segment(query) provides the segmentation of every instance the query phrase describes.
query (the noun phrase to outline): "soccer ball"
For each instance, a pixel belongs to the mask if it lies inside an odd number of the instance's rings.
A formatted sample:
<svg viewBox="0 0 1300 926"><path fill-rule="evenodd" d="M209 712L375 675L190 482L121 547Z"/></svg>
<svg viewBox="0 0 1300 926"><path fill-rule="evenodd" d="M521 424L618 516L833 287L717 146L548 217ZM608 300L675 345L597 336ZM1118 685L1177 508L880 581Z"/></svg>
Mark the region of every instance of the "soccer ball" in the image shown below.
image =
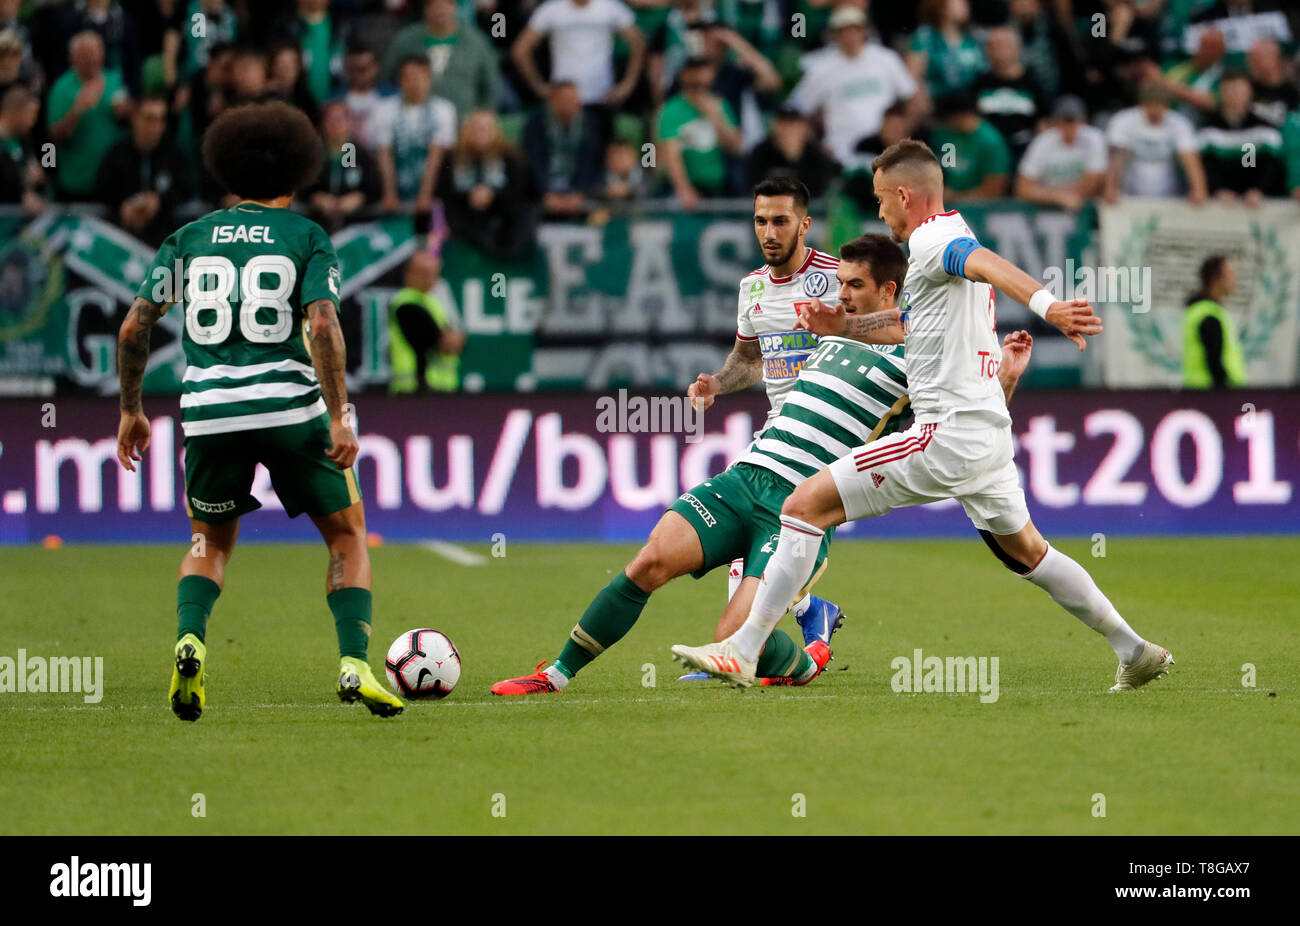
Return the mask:
<svg viewBox="0 0 1300 926"><path fill-rule="evenodd" d="M395 640L388 650L385 663L388 679L401 695L410 698L440 699L450 694L459 681L461 670L460 656L452 641L443 633L429 629L415 629L404 633Z"/></svg>

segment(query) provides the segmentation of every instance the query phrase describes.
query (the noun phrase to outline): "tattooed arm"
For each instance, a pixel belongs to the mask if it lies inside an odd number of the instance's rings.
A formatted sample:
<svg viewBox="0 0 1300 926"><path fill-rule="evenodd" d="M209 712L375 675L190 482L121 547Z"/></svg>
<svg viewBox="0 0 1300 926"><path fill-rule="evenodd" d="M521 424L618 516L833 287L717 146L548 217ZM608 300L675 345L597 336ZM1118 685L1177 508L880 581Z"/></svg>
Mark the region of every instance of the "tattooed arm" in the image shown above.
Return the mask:
<svg viewBox="0 0 1300 926"><path fill-rule="evenodd" d="M149 356L151 330L168 308L168 304L158 305L137 296L119 330L118 362L120 385L120 416L118 436L118 460L127 471L135 471L134 461L140 460L150 441L150 425L143 412L141 399L143 380Z"/></svg>
<svg viewBox="0 0 1300 926"><path fill-rule="evenodd" d="M757 339L737 339L721 370L716 375L700 374L695 382L688 387L687 394L692 400L692 405L701 412L712 404L716 396L748 388L762 379L762 359L761 352Z"/></svg>
<svg viewBox="0 0 1300 926"><path fill-rule="evenodd" d="M872 344L903 344L903 335L899 309L893 308L863 315L848 315L844 303L837 301L829 305L813 300L811 307L800 315L794 327L805 329L819 336L837 336L849 338Z"/></svg>
<svg viewBox="0 0 1300 926"><path fill-rule="evenodd" d="M355 461L358 450L357 438L344 414L348 404L345 379L346 350L334 303L328 299L318 299L306 306L312 361L330 419L330 432L332 445L325 455L340 469L349 469Z"/></svg>

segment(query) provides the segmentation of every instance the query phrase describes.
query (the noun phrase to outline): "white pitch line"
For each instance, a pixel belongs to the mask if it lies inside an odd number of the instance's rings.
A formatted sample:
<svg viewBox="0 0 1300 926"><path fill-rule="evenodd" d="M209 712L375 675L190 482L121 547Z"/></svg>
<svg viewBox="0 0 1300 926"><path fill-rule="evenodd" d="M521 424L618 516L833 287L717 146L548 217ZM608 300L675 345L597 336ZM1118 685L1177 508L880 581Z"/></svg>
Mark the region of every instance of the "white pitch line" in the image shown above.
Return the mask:
<svg viewBox="0 0 1300 926"><path fill-rule="evenodd" d="M418 544L423 548L443 558L463 566L479 566L486 565L488 561L486 557L458 545L443 541L435 540L428 540Z"/></svg>

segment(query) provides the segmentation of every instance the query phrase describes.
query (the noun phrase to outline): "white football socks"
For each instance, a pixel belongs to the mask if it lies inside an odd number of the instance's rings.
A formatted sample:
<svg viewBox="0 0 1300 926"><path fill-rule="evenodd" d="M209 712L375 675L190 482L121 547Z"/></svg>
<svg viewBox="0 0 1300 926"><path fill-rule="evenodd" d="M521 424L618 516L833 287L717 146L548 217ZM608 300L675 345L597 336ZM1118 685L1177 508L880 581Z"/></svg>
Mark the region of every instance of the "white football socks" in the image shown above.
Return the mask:
<svg viewBox="0 0 1300 926"><path fill-rule="evenodd" d="M1037 566L1023 577L1047 592L1053 600L1090 628L1105 636L1120 662L1126 664L1134 662L1141 656L1144 640L1134 632L1098 587L1086 570L1070 557L1049 546L1047 552Z"/></svg>
<svg viewBox="0 0 1300 926"><path fill-rule="evenodd" d="M729 566L728 575L728 585L727 600L729 601L733 598L743 579L744 558L733 559Z"/></svg>
<svg viewBox="0 0 1300 926"><path fill-rule="evenodd" d="M771 632L790 607L793 598L811 577L824 534L822 530L795 518L783 515L779 518L782 525L776 550L767 563L749 615L744 625L728 638L745 660L753 662L757 660Z"/></svg>
<svg viewBox="0 0 1300 926"><path fill-rule="evenodd" d="M542 671L542 674L549 680L556 690L563 691L571 679L553 664Z"/></svg>

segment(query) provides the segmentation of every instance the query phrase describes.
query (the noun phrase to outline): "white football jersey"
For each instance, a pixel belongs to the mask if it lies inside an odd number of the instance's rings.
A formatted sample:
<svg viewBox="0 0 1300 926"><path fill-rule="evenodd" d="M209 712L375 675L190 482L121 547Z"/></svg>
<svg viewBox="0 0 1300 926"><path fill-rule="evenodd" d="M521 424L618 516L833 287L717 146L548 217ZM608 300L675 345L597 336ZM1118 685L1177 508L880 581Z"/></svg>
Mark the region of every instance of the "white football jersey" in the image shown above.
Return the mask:
<svg viewBox="0 0 1300 926"><path fill-rule="evenodd" d="M775 420L804 363L817 345L817 337L807 331L794 329L798 303L811 303L812 299L835 300L838 287L836 276L839 260L809 247L806 259L794 274L784 277L773 277L767 265L742 278L739 295L737 327L737 338L744 341L757 340L762 354L763 379L770 406L768 417L760 430Z"/></svg>
<svg viewBox="0 0 1300 926"><path fill-rule="evenodd" d="M992 285L970 281L959 274L966 255L977 246L974 234L956 210L928 217L909 237L909 260L900 307L912 410L919 425L939 422L956 413L977 413L990 423L1010 425L1004 393L996 375L1001 359L1000 341L996 333L996 307Z"/></svg>

